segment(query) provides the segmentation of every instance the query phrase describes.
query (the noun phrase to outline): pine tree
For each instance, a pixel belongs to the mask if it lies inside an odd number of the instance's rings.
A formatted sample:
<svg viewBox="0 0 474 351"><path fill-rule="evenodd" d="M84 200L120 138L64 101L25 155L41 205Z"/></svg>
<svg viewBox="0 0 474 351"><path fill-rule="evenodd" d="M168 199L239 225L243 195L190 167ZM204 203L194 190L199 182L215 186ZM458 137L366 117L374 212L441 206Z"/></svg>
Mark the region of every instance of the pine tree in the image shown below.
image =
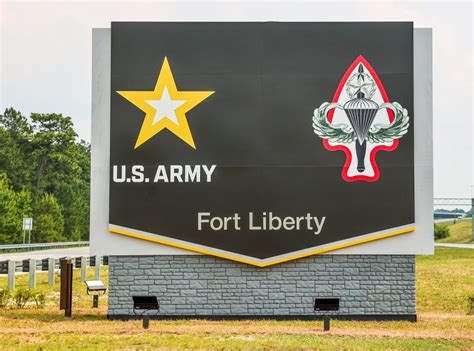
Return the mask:
<svg viewBox="0 0 474 351"><path fill-rule="evenodd" d="M46 193L35 203L34 216L34 224L32 234L32 242L58 242L66 240L63 236L64 224L64 220L61 206L57 201L54 195Z"/></svg>

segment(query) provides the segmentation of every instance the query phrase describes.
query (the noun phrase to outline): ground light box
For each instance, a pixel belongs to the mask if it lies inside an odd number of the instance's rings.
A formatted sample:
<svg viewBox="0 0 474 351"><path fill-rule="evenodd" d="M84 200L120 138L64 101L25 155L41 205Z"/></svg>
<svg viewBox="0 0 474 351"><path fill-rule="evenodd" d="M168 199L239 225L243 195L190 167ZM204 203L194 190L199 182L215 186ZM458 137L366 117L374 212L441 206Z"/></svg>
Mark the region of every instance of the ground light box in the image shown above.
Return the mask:
<svg viewBox="0 0 474 351"><path fill-rule="evenodd" d="M384 23L288 23L284 22L224 23L181 23L177 22L141 23L116 22L111 25L110 72L110 157L104 169L109 173L108 220L106 239L93 239L93 248L102 247L102 253L139 255L154 252L153 247L169 246L261 266L265 266L320 253L348 253L405 254L428 253L433 238L419 233L418 208L426 199L417 188L425 174L416 170L415 153L423 144L415 138L419 124L414 102L414 59L413 24L408 22ZM140 251L119 247L112 243L125 235L150 247Z"/></svg>

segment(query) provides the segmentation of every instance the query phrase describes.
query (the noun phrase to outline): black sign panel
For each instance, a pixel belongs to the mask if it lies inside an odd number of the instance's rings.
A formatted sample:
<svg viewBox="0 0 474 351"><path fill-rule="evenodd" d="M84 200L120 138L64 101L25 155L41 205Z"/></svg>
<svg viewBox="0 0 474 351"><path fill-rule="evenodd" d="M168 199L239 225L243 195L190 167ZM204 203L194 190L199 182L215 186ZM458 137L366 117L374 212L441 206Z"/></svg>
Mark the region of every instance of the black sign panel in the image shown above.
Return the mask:
<svg viewBox="0 0 474 351"><path fill-rule="evenodd" d="M112 23L110 190L110 231L259 265L264 265L411 231L414 221L413 61L413 24L408 23L125 23Z"/></svg>

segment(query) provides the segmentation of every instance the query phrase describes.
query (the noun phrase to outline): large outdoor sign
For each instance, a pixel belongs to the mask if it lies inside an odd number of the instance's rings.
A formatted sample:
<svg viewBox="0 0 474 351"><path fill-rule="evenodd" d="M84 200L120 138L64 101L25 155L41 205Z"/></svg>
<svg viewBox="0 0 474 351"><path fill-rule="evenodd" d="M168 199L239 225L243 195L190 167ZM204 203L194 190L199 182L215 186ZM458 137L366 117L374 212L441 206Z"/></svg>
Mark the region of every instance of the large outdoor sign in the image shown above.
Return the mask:
<svg viewBox="0 0 474 351"><path fill-rule="evenodd" d="M112 23L109 228L110 232L262 266L414 231L414 122L413 79L413 24L409 23L168 23Z"/></svg>

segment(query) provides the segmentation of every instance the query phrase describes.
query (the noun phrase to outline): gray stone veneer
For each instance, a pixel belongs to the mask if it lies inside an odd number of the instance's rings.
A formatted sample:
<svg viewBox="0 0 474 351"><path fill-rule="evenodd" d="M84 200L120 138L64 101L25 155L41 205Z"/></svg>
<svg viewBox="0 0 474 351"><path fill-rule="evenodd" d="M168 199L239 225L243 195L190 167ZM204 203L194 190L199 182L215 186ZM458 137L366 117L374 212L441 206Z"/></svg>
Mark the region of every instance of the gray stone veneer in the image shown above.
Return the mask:
<svg viewBox="0 0 474 351"><path fill-rule="evenodd" d="M328 313L333 315L361 317L394 316L413 320L416 316L415 283L415 255L317 255L264 268L255 267L210 256L109 256L109 318L125 318L133 315L132 295L154 295L158 297L161 316L271 316L304 317L322 315L314 312L314 298L319 297L333 297L340 298L340 311Z"/></svg>

